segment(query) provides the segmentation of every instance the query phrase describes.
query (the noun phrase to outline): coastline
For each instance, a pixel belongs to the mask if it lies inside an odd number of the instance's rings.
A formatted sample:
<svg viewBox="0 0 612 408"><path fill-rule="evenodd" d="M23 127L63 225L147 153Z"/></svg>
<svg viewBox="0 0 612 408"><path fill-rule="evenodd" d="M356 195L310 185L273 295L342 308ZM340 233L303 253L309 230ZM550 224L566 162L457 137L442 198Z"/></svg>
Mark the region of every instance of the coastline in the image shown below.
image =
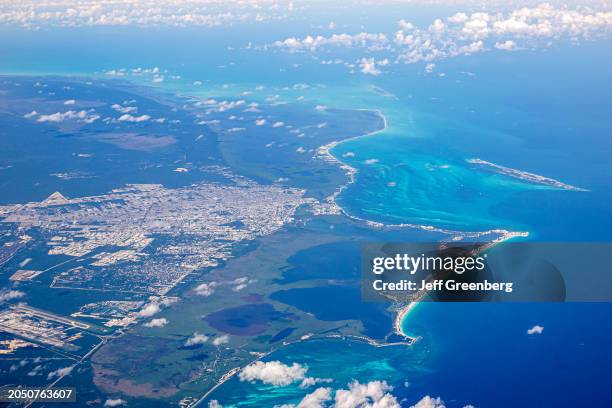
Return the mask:
<svg viewBox="0 0 612 408"><path fill-rule="evenodd" d="M400 308L398 312L394 321L394 329L395 333L401 336L406 337L410 337L403 329L403 324L404 320L408 317L409 313L418 305L418 302L410 302L406 307Z"/></svg>
<svg viewBox="0 0 612 408"><path fill-rule="evenodd" d="M504 166L477 158L467 159L466 162L488 171L508 177L517 179L527 183L545 186L561 190L584 192L589 192L590 190L565 183L558 180L533 173L508 167Z"/></svg>
<svg viewBox="0 0 612 408"><path fill-rule="evenodd" d="M348 217L355 219L362 220L347 213L345 209L338 205L336 199L349 185L355 182L358 171L356 168L342 161L331 153L331 149L332 149L344 142L372 136L385 131L388 127L388 121L384 114L378 109L373 110L367 109L355 109L359 111L368 111L376 113L382 120L384 126L380 129L375 130L364 134L337 141L333 141L318 148L315 158L319 158L327 162L338 166L345 171L346 176L350 179L347 183L341 185L333 194L326 198L329 203L334 205L338 210Z"/></svg>
<svg viewBox="0 0 612 408"><path fill-rule="evenodd" d="M278 347L260 354L254 359L243 365L235 367L223 374L215 384L203 395L187 407L194 408L207 401L208 397L217 389L236 375L246 367L258 361L259 361L285 347L313 340L339 339L344 340L349 339L356 342L363 342L368 344L373 347L407 346L411 345L419 339L408 336L404 336L407 341L385 342L381 342L366 336L350 335L337 334L323 335L316 336L316 335L309 334L303 336L299 339L289 342L284 342Z"/></svg>
<svg viewBox="0 0 612 408"><path fill-rule="evenodd" d="M459 231L437 227L430 225L405 223L395 224L387 224L362 218L351 214L336 201L339 195L347 188L356 181L358 169L344 162L339 158L332 154L332 149L344 142L372 136L385 131L388 127L388 120L380 109L356 109L375 112L383 121L384 126L380 129L357 136L337 141L333 141L318 148L315 158L319 158L331 164L338 166L345 171L348 181L340 186L332 195L328 196L325 200L335 211L354 221L365 224L370 227L379 229L386 228L398 229L409 228L441 233L449 236L448 241L456 242L465 239L474 239L491 235L497 237L489 240L483 248L486 249L510 239L529 236L529 232L513 231L499 228L482 231ZM403 322L419 302L412 302L407 305L398 309L394 322L394 333L407 339L413 339L403 329Z"/></svg>
<svg viewBox="0 0 612 408"><path fill-rule="evenodd" d="M319 158L327 162L338 166L345 171L348 181L340 186L332 195L328 196L325 200L336 209L336 211L353 220L359 222L364 223L373 228L406 228L419 229L427 231L436 232L451 236L450 241L458 241L465 238L477 238L488 235L499 235L490 243L497 243L517 237L526 237L530 234L528 232L514 231L498 228L482 231L461 231L432 226L433 225L407 223L391 224L370 220L351 214L336 201L339 195L349 186L355 182L358 169L344 162L331 153L331 149L347 141L373 136L386 130L388 126L388 121L384 115L380 110L358 109L363 111L368 110L376 113L383 119L384 127L380 129L361 135L337 141L333 141L318 148L315 158Z"/></svg>

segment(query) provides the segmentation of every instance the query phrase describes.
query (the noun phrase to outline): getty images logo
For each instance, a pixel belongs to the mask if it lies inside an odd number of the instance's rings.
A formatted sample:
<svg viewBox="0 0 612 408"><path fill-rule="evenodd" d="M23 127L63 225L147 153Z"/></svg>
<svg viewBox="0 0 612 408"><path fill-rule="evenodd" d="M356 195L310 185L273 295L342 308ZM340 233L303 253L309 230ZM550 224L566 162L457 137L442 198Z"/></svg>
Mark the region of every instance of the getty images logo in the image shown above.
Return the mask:
<svg viewBox="0 0 612 408"><path fill-rule="evenodd" d="M402 271L413 275L419 271L428 271L432 272L437 271L454 272L461 275L466 272L484 270L486 266L485 262L486 254L482 256L470 256L472 255L460 256L436 255L434 256L422 254L415 256L405 253L387 257L376 257L372 259L372 272L377 275L381 275L388 271Z"/></svg>

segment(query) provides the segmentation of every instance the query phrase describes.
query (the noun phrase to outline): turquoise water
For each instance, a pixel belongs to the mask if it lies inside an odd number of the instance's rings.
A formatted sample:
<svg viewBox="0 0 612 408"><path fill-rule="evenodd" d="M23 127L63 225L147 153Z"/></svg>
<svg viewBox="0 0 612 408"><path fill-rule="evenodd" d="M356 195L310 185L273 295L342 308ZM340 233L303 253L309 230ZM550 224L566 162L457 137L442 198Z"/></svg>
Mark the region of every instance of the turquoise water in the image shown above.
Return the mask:
<svg viewBox="0 0 612 408"><path fill-rule="evenodd" d="M420 84L406 84L399 75L378 85L396 97L386 97L372 91L370 83L348 88L329 96L329 101L380 110L389 123L387 129L371 136L347 141L334 148L333 154L359 171L357 179L338 200L350 212L366 218L392 223L405 222L432 225L461 230L484 230L494 228L528 231L535 240L606 241L610 236L612 214L608 204L612 199L612 178L606 168L612 145L609 137L612 127L600 105L576 106L567 95L560 101L555 99L559 91L552 88L560 79L546 70L553 63L563 64L568 71L583 69L569 50L560 50L548 59L532 55L517 56L513 62L485 58L478 72L479 81L457 74L453 75L459 83L440 78L419 78ZM586 193L560 190L472 168L465 160L479 158L501 165L550 177L591 191ZM606 73L598 69L593 72L593 82L583 86L584 76L569 76L564 83L568 95L582 87L606 82ZM533 70L528 78L514 74L522 65L537 63L546 65ZM612 93L609 85L592 91L593 101L601 101ZM508 83L498 89L486 87L494 71ZM528 88L537 84L549 97L534 98Z"/></svg>
<svg viewBox="0 0 612 408"><path fill-rule="evenodd" d="M201 95L235 97L262 84L267 91L251 100L277 94L287 100L307 106L323 105L340 108L378 109L388 120L388 129L374 135L351 140L337 146L332 154L359 170L356 181L339 196L339 203L352 214L384 222L426 224L467 231L501 228L530 232L533 240L609 241L612 224L612 175L609 170L612 126L609 116L611 54L599 52L610 47L610 42L553 48L542 53L489 54L439 63L439 70L447 73L446 77L426 76L422 67L404 67L394 74L378 78L353 77L338 67L325 71L307 56L267 55L242 51L228 53L225 45L238 43L238 33L218 44L210 40L229 33L217 28L214 33L112 30L108 33L98 29L34 33L4 32L6 38L20 34L21 43L6 41L1 43L0 71L63 73L97 75L107 69L157 65L180 75L183 79L161 85L165 90ZM366 344L334 340L306 342L282 349L267 359L308 364L309 375L333 379L334 388L344 387L352 378L363 382L384 379L395 387L394 393L409 406L426 394L440 396L451 406L557 406L612 405L607 387L607 374L612 366L608 344L612 337L609 304L567 305L473 305L421 304L404 322L405 331L424 337L414 348L374 348ZM277 403L296 402L307 392L296 385L278 388L230 380L211 396L226 404L270 406ZM555 190L472 169L464 161L473 157L549 177L591 190L587 193ZM528 336L525 331L537 323L546 327L542 336ZM323 84L305 89L283 89L296 83ZM382 96L371 87L376 84L397 97ZM194 89L193 80L206 80L204 90ZM297 71L286 68L296 60L304 65ZM156 44L155 48L142 46L146 39ZM66 45L59 49L52 45L59 41ZM207 44L202 48L183 44ZM235 60L236 65L218 68ZM286 67L282 72L269 66Z"/></svg>
<svg viewBox="0 0 612 408"><path fill-rule="evenodd" d="M410 406L426 395L441 396L449 407L462 407L466 405L505 407L530 406L609 406L612 400L608 392L607 374L612 364L612 356L606 352L612 325L607 318L611 308L598 304L454 304L424 303L414 309L404 323L404 330L423 338L412 347L373 347L361 342L326 340L315 340L289 346L267 357L266 361L278 360L290 365L295 362L309 366L307 375L322 378L333 378L332 382L318 385L344 389L349 382L357 380L363 383L375 379L384 379L394 388L393 393L404 406ZM222 386L211 396L229 405L244 406L270 406L281 403L297 403L307 391L299 388L299 383L279 388L257 382L249 383L233 378ZM528 336L526 330L536 324L545 326L543 335Z"/></svg>
<svg viewBox="0 0 612 408"><path fill-rule="evenodd" d="M346 389L348 383L354 380L367 381L374 378L384 379L400 393L409 389L408 379L420 375L426 375L427 371L421 364L427 353L427 349L406 351L405 346L393 347L375 348L365 343L348 341L312 340L281 349L266 360L278 360L288 364L297 362L308 367L306 375L326 380L331 378L332 382L324 382L318 385ZM241 382L235 378L222 385L213 397L227 405L246 406L273 406L280 403L298 403L305 393L314 391L314 387L306 390L300 388L298 383L279 388L257 382L253 383ZM414 395L407 400L414 404L419 400Z"/></svg>
<svg viewBox="0 0 612 408"><path fill-rule="evenodd" d="M331 151L336 157L359 170L356 180L338 199L351 214L386 222L427 224L469 231L495 228L528 231L532 240L606 241L610 239L611 178L606 168L611 146L611 124L599 103L611 94L608 86L597 89L597 83L607 83L605 67L594 70L592 82L569 72L579 72L588 66L572 53L585 53L581 57L591 56L593 49L583 51L561 50L546 59L529 53L502 61L484 58L477 65L479 82L454 74L464 85L440 84L413 72L406 74L408 85L398 77L375 83L398 97L385 97L372 90L372 82L358 82L346 87L317 89L317 100L326 105L380 110L389 123L383 132L343 142ZM612 336L612 327L605 322L610 312L610 304L556 304L486 305L426 303L418 306L403 322L404 330L423 339L412 348L396 350L371 348L362 354L340 352L341 346L331 340L311 347L319 349L315 360L308 342L274 354L267 359L279 359L286 363L303 362L335 377L334 387L341 387L352 378L364 382L385 377L394 387L394 393L407 407L426 395L441 396L449 406L574 406L592 403L610 405L606 373L612 366L607 344ZM548 177L591 190L587 193L557 190L490 173L473 171L464 160L475 157ZM236 404L245 393L251 401L297 402L305 394L291 387L279 390L232 380L215 394L220 400ZM581 86L590 90L594 103L579 107L568 98L559 99L559 93L579 94ZM541 336L528 336L527 330L538 323L546 328ZM520 73L523 64L534 64L530 77ZM549 73L553 63L565 67L562 73ZM554 87L563 75L565 79L563 92ZM339 359L330 368L325 362L331 358ZM366 372L354 368L363 366L376 367ZM502 77L509 84L495 89ZM533 95L533 86L544 94ZM354 369L348 374L338 367ZM589 373L588 378L575 373ZM603 64L611 67L609 58Z"/></svg>

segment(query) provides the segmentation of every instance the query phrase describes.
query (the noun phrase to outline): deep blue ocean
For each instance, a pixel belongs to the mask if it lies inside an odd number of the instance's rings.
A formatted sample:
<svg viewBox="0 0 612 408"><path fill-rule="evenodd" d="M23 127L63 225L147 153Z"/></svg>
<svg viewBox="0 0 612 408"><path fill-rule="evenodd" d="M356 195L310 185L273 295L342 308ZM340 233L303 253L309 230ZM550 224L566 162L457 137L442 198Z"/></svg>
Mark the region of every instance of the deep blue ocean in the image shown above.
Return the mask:
<svg viewBox="0 0 612 408"><path fill-rule="evenodd" d="M340 143L331 153L359 171L355 182L337 200L352 215L383 222L433 225L460 231L478 231L496 228L530 232L530 241L611 241L612 220L612 121L610 113L612 60L611 41L599 40L579 45L557 44L547 49L511 53L493 52L439 62L434 75L425 73L422 65L402 66L390 74L372 78L348 74L343 67L323 67L308 55L273 54L243 48L247 38L262 43L285 36L290 28L283 26L260 32L250 26L241 31L218 28L203 34L195 29L72 29L28 31L2 29L0 36L11 41L0 41L0 73L100 76L111 69L159 66L182 78L154 85L167 92L229 98L260 85L288 100L304 95L303 104L321 104L335 108L378 109L387 118L388 128L381 133ZM362 382L384 379L395 387L394 392L408 407L426 395L439 396L451 407L581 406L612 406L612 395L607 388L612 367L610 304L428 304L418 305L403 322L406 331L423 339L412 347L375 348L360 342L332 340L305 342L281 350L265 359L308 364L309 375L334 379L335 386L342 387L354 378ZM271 406L300 400L305 392L295 385L281 388L245 383L233 378L210 396L226 404ZM475 158L545 176L589 190L585 192L557 190L474 169L465 160ZM543 334L531 337L525 332L535 324L545 327ZM308 89L292 89L293 84L310 84ZM204 81L204 86L196 89L192 85L194 80Z"/></svg>

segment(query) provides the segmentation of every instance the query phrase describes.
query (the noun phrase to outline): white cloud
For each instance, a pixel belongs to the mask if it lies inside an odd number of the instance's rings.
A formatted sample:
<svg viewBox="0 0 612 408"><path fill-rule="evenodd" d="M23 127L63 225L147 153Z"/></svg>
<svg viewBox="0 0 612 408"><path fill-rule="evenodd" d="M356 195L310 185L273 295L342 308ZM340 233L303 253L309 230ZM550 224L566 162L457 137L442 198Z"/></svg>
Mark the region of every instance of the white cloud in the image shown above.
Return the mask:
<svg viewBox="0 0 612 408"><path fill-rule="evenodd" d="M198 295L207 297L211 295L215 292L214 291L218 284L214 281L209 283L203 283L199 285L195 288L195 293Z"/></svg>
<svg viewBox="0 0 612 408"><path fill-rule="evenodd" d="M232 288L233 291L238 292L246 288L247 286L247 284L238 284Z"/></svg>
<svg viewBox="0 0 612 408"><path fill-rule="evenodd" d="M47 379L52 379L56 377L61 377L69 375L72 371L74 367L65 367L53 371L48 374Z"/></svg>
<svg viewBox="0 0 612 408"><path fill-rule="evenodd" d="M376 62L374 58L362 58L359 62L360 67L360 71L365 74L372 75L378 75L382 72L376 67Z"/></svg>
<svg viewBox="0 0 612 408"><path fill-rule="evenodd" d="M272 43L272 48L293 52L300 51L316 52L324 48L327 56L338 47L360 49L370 54L357 60L360 71L365 74L377 75L381 73L379 67L384 65L390 59L397 63L411 64L420 62L429 63L436 60L481 52L492 49L509 50L547 46L551 40L589 38L609 34L612 30L612 11L599 11L583 6L572 8L544 3L534 7L524 7L507 13L495 12L456 13L447 18L436 18L425 28L421 28L403 19L398 22L399 29L392 33L393 27L386 33L334 34L330 36L307 36L301 39L293 37ZM328 64L334 62L333 58L322 62ZM346 67L352 70L354 65L345 63Z"/></svg>
<svg viewBox="0 0 612 408"><path fill-rule="evenodd" d="M513 50L517 49L517 46L515 42L511 40L507 40L503 42L496 42L495 44L495 48L501 50Z"/></svg>
<svg viewBox="0 0 612 408"><path fill-rule="evenodd" d="M368 159L363 162L367 165L372 165L377 163L380 161L377 159L375 159L371 158L373 159Z"/></svg>
<svg viewBox="0 0 612 408"><path fill-rule="evenodd" d="M291 37L281 41L277 41L272 44L276 47L283 48L293 52L309 50L314 51L319 48L330 46L346 47L359 46L372 49L379 49L390 42L385 34L379 33L372 33L362 32L360 33L351 35L346 33L340 34L334 34L328 37L319 35L315 36L308 35L302 39Z"/></svg>
<svg viewBox="0 0 612 408"><path fill-rule="evenodd" d="M244 289L250 284L257 281L247 278L249 277L240 277L233 280L219 283L219 282L202 283L195 288L194 292L198 295L207 297L213 294L216 289L221 286L230 286L232 291L236 292L240 291Z"/></svg>
<svg viewBox="0 0 612 408"><path fill-rule="evenodd" d="M44 122L59 123L63 122L67 120L74 120L78 122L88 123L89 124L95 122L100 116L95 113L95 111L91 110L87 111L83 110L79 111L70 110L65 112L58 112L51 114L42 114L38 117L37 122Z"/></svg>
<svg viewBox="0 0 612 408"><path fill-rule="evenodd" d="M297 405L291 404L286 404L281 406L280 408L325 408L325 403L331 399L331 395L332 389L327 387L320 387L311 393L306 395Z"/></svg>
<svg viewBox="0 0 612 408"><path fill-rule="evenodd" d="M138 312L138 316L143 317L150 317L160 312L162 310L161 309L158 303L150 303L146 305Z"/></svg>
<svg viewBox="0 0 612 408"><path fill-rule="evenodd" d="M324 407L325 402L331 399L331 388L325 387L320 387L313 392L306 395L298 405L298 408L315 408Z"/></svg>
<svg viewBox="0 0 612 408"><path fill-rule="evenodd" d="M191 346L200 345L205 343L208 341L209 337L205 335L195 332L194 332L192 336L185 341L185 346Z"/></svg>
<svg viewBox="0 0 612 408"><path fill-rule="evenodd" d="M528 335L538 334L542 334L544 329L544 327L539 325L536 325L526 331Z"/></svg>
<svg viewBox="0 0 612 408"><path fill-rule="evenodd" d="M207 0L188 1L178 0L131 0L113 1L83 0L76 2L72 0L25 0L17 2L3 2L3 6L0 10L0 22L30 28L37 28L43 26L60 26L64 27L87 26L123 26L127 25L148 26L201 26L212 27L241 22L257 22L286 19L288 13L294 12L299 7L294 7L293 2L259 1L243 1Z"/></svg>
<svg viewBox="0 0 612 408"><path fill-rule="evenodd" d="M21 291L17 290L4 290L0 291L0 302L4 302L20 298L26 295L25 294L25 293Z"/></svg>
<svg viewBox="0 0 612 408"><path fill-rule="evenodd" d="M119 104L114 104L110 106L112 107L111 108L116 111L124 114L133 113L137 112L138 108L134 106L123 106Z"/></svg>
<svg viewBox="0 0 612 408"><path fill-rule="evenodd" d="M220 112L224 112L233 109L243 106L246 102L245 100L227 101L226 100L218 102L213 99L209 99L201 103L205 105L216 105L216 111ZM215 110L214 108L210 111Z"/></svg>
<svg viewBox="0 0 612 408"><path fill-rule="evenodd" d="M384 408L400 408L400 405L395 397L390 392L393 388L384 381L371 381L366 384L362 384L356 381L354 381L349 384L348 390L337 390L334 398L335 408L355 408L359 407Z"/></svg>
<svg viewBox="0 0 612 408"><path fill-rule="evenodd" d="M415 28L413 24L403 19L399 20L398 24L401 30L406 30L404 31L412 30Z"/></svg>
<svg viewBox="0 0 612 408"><path fill-rule="evenodd" d="M438 397L439 398L433 398L429 396L425 396L418 402L414 405L410 407L413 408L445 408L444 402Z"/></svg>
<svg viewBox="0 0 612 408"><path fill-rule="evenodd" d="M229 341L229 336L227 335L223 335L216 338L212 341L212 344L215 346L219 346L225 344L227 344Z"/></svg>
<svg viewBox="0 0 612 408"><path fill-rule="evenodd" d="M461 34L469 38L481 39L486 37L490 32L489 23L490 17L487 13L480 12L476 13L473 13L469 19L463 23L463 25L460 29Z"/></svg>
<svg viewBox="0 0 612 408"><path fill-rule="evenodd" d="M29 119L34 117L38 114L36 110L34 110L30 112L23 115L24 118Z"/></svg>
<svg viewBox="0 0 612 408"><path fill-rule="evenodd" d="M122 121L136 123L147 121L152 118L148 115L134 116L130 114L122 114L117 120Z"/></svg>
<svg viewBox="0 0 612 408"><path fill-rule="evenodd" d="M261 126L265 124L266 122L266 120L264 119L259 119L255 121L255 123L257 126Z"/></svg>
<svg viewBox="0 0 612 408"><path fill-rule="evenodd" d="M233 280L234 281L226 282L230 285L233 285L232 290L236 292L240 291L247 287L249 283L250 284L256 282L256 280L249 279L248 277L244 276L245 277L240 277Z"/></svg>
<svg viewBox="0 0 612 408"><path fill-rule="evenodd" d="M284 122L280 121L278 121L272 124L273 129L274 128L278 128L284 126Z"/></svg>
<svg viewBox="0 0 612 408"><path fill-rule="evenodd" d="M239 379L242 381L254 382L258 380L266 384L277 386L286 386L294 382L301 381L305 378L305 374L308 368L297 363L294 363L290 366L284 364L279 361L274 361L266 362L258 361L243 368L239 374Z"/></svg>
<svg viewBox="0 0 612 408"><path fill-rule="evenodd" d="M429 31L435 33L442 33L446 30L446 26L442 20L438 18L433 21L429 28Z"/></svg>
<svg viewBox="0 0 612 408"><path fill-rule="evenodd" d="M41 375L42 367L41 365L36 365L32 370L27 373L28 376L36 376Z"/></svg>
<svg viewBox="0 0 612 408"><path fill-rule="evenodd" d="M258 108L259 104L255 102L251 102L248 106L243 112L261 112L260 108L259 110Z"/></svg>
<svg viewBox="0 0 612 408"><path fill-rule="evenodd" d="M123 406L127 404L128 403L124 400L119 398L117 399L107 399L104 404L105 407L114 407Z"/></svg>
<svg viewBox="0 0 612 408"><path fill-rule="evenodd" d="M76 100L72 99L71 99L64 101L64 105L74 105L76 104Z"/></svg>
<svg viewBox="0 0 612 408"><path fill-rule="evenodd" d="M126 74L126 72L122 70L117 70L113 69L113 70L106 71L105 74L109 76L125 76Z"/></svg>
<svg viewBox="0 0 612 408"><path fill-rule="evenodd" d="M454 15L447 18L448 22L453 23L463 23L468 20L468 18L467 14L462 12L459 12L455 14ZM400 27L404 30L409 30L410 28L409 29L405 29L401 27L401 24Z"/></svg>
<svg viewBox="0 0 612 408"><path fill-rule="evenodd" d="M305 377L300 384L299 388L308 388L321 383L329 383L333 382L333 380L328 378L327 378Z"/></svg>
<svg viewBox="0 0 612 408"><path fill-rule="evenodd" d="M166 318L156 318L144 324L145 327L154 328L159 328L163 327L167 325L168 321Z"/></svg>

